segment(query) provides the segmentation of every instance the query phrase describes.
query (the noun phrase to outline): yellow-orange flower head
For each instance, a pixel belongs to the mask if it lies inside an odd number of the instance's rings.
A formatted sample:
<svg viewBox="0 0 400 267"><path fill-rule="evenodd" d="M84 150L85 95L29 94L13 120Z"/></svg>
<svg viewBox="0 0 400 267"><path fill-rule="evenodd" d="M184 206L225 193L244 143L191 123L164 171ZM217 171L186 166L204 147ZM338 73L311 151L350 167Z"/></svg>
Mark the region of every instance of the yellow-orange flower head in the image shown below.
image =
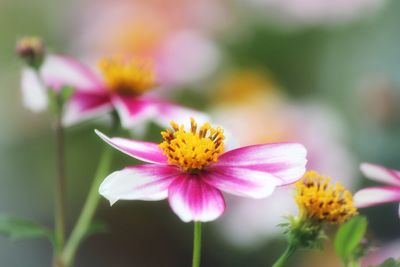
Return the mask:
<svg viewBox="0 0 400 267"><path fill-rule="evenodd" d="M16 45L16 51L17 55L23 59L30 66L36 69L40 67L43 62L45 55L45 45L41 39L37 37L26 37L19 40L18 41Z"/></svg>
<svg viewBox="0 0 400 267"><path fill-rule="evenodd" d="M171 121L172 131L168 129L166 131L160 132L164 140L159 146L164 152L168 159L169 164L177 165L184 171L188 171L190 172L200 170L212 163L217 161L222 152L223 154L224 146L223 142L224 138L223 129L219 128L212 128L208 122L199 127L193 118L191 118L191 127L190 131L185 131L184 126Z"/></svg>
<svg viewBox="0 0 400 267"><path fill-rule="evenodd" d="M354 207L352 194L339 183L334 185L330 184L330 179L320 175L314 171L310 171L305 174L303 178L295 184L297 192L295 199L300 211L300 216L324 222L341 224L346 221L357 213L357 209Z"/></svg>
<svg viewBox="0 0 400 267"><path fill-rule="evenodd" d="M135 96L141 95L154 87L156 83L155 80L155 75L154 66L152 62L148 60L129 58L125 58L121 56L117 56L109 58L99 59L98 66L102 74L108 89L112 92L124 95Z"/></svg>

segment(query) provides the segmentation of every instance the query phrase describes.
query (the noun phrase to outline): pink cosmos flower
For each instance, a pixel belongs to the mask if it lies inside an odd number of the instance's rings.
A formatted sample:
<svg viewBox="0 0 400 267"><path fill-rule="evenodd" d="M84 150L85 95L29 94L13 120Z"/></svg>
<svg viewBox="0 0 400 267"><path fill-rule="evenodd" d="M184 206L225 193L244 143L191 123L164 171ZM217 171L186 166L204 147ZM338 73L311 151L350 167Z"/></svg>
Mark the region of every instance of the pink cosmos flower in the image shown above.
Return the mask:
<svg viewBox="0 0 400 267"><path fill-rule="evenodd" d="M73 15L79 19L75 21L77 27L72 28L74 34L72 50L89 58L118 53L145 56L153 60L158 71L163 85L169 88L177 88L195 85L213 75L219 66L222 54L219 47L213 40L212 33L229 21L228 14L220 0L208 0L198 1L194 0L150 1L121 0L115 1L90 0L79 4Z"/></svg>
<svg viewBox="0 0 400 267"><path fill-rule="evenodd" d="M152 164L130 166L109 175L100 186L99 193L109 200L111 204L119 200L161 200L167 198L172 209L184 222L195 221L209 221L214 220L222 214L225 208L225 202L221 191L235 195L253 198L263 198L269 196L277 186L283 186L294 182L301 178L305 171L306 157L306 150L302 145L294 143L281 143L254 145L240 148L224 152L224 136L222 128L212 128L208 122L199 127L195 121L191 118L191 125L186 131L184 126L171 122L172 130L167 130L161 133L164 141L160 144L151 143L120 138L110 138L99 132L95 131L102 139L117 149L132 157Z"/></svg>
<svg viewBox="0 0 400 267"><path fill-rule="evenodd" d="M362 208L391 202L400 202L400 171L395 170L387 168L382 166L369 163L363 163L360 167L364 175L370 179L388 184L388 186L379 186L367 188L361 190L357 192L354 196L355 203L358 208ZM400 215L400 207L399 209L399 217Z"/></svg>
<svg viewBox="0 0 400 267"><path fill-rule="evenodd" d="M64 125L69 125L116 110L120 116L122 127L129 128L150 119L164 126L174 119L176 120L188 116L206 119L207 116L193 110L181 107L157 98L151 91L157 85L157 77L150 62L136 58L114 57L100 60L98 66L100 71L93 70L79 62L69 57L56 55L48 55L41 68L39 75L32 69L28 68L23 70L21 83L24 104L33 111L42 111L48 106L47 87L59 91L64 86L74 87L74 93L66 104L63 121Z"/></svg>

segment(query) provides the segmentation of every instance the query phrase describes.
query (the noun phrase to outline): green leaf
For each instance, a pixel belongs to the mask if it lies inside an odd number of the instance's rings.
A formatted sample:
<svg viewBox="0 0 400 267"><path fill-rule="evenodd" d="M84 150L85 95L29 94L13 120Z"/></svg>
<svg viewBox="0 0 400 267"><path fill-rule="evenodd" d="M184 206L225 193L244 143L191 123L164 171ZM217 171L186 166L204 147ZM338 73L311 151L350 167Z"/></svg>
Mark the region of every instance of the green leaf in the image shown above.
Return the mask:
<svg viewBox="0 0 400 267"><path fill-rule="evenodd" d="M58 95L56 91L52 88L50 86L47 90L48 97L49 101L49 109L52 113L56 115L59 114L60 110L58 102Z"/></svg>
<svg viewBox="0 0 400 267"><path fill-rule="evenodd" d="M53 241L53 237L51 231L31 221L10 216L6 215L0 215L0 234L9 238L14 241L17 240L28 239L43 238L47 238L51 241Z"/></svg>
<svg viewBox="0 0 400 267"><path fill-rule="evenodd" d="M400 267L400 262L393 259L394 258L390 258L388 259L384 262L377 267Z"/></svg>
<svg viewBox="0 0 400 267"><path fill-rule="evenodd" d="M48 91L49 105L50 109L53 114L58 115L62 114L64 106L69 100L73 94L75 90L73 87L68 86L64 86L58 91L53 88L49 87L48 88L47 93Z"/></svg>
<svg viewBox="0 0 400 267"><path fill-rule="evenodd" d="M335 248L337 255L341 257L345 261L351 258L355 254L356 250L366 231L367 227L367 218L360 216L359 216L353 218L341 226L338 231L335 238L334 243Z"/></svg>
<svg viewBox="0 0 400 267"><path fill-rule="evenodd" d="M69 86L63 86L61 89L60 93L61 101L62 105L65 105L66 101L67 103L68 101L74 92L76 90L73 87Z"/></svg>

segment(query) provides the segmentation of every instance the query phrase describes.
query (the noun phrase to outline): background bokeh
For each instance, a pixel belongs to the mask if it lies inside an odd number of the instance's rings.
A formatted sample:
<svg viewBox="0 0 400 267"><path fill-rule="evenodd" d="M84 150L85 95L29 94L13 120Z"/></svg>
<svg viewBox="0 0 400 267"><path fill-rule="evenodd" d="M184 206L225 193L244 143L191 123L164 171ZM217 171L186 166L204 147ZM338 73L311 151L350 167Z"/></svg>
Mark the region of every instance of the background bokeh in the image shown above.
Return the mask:
<svg viewBox="0 0 400 267"><path fill-rule="evenodd" d="M400 2L379 0L204 0L116 0L49 1L1 0L0 6L0 212L29 218L50 227L52 223L54 152L50 117L45 114L35 114L22 107L19 83L21 64L14 54L15 40L24 35L39 35L46 41L50 51L72 55L91 64L100 56L118 53L141 54L155 59L162 68L164 93L168 98L212 114L216 121L227 127L240 145L286 140L304 143L309 151L309 167L342 182L354 191L371 183L361 177L358 167L360 162L369 161L400 169ZM171 266L188 266L191 260L192 240L192 225L183 223L170 211L166 202L120 202L111 208L103 199L97 218L108 225L108 232L90 237L79 251L76 267ZM205 224L202 266L269 266L284 248L285 242L276 226L285 214L296 212L291 199L291 188L264 200L229 199L226 212L219 221ZM96 120L67 129L68 206L68 224L71 228L86 196L103 144L93 133L94 127L107 131L107 124ZM400 223L395 203L360 211L370 219L368 235L379 249L371 257L372 263L379 260L379 254L400 257ZM48 267L51 260L51 248L47 241L37 240L12 242L0 236L0 267ZM293 267L339 266L339 262L328 244L325 252L299 253L292 260ZM116 151L112 169L116 170L133 161ZM159 140L159 128L151 124L144 138L155 141Z"/></svg>

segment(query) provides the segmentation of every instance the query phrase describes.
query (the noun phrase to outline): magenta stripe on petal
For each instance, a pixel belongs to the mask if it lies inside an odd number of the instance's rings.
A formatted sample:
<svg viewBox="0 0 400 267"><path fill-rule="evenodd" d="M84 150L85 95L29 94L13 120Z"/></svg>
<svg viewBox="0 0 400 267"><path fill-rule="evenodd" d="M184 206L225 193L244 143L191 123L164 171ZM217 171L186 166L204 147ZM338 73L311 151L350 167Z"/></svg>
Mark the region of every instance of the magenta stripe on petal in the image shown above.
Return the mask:
<svg viewBox="0 0 400 267"><path fill-rule="evenodd" d="M269 196L274 190L278 186L282 184L281 179L276 177L273 175L265 172L243 168L241 168L230 166L211 166L202 176L202 180L217 188L228 193L241 196L256 198L263 198Z"/></svg>
<svg viewBox="0 0 400 267"><path fill-rule="evenodd" d="M272 175L278 178L282 181L282 185L290 184L300 179L305 172L306 158L307 151L302 145L294 143L277 143L275 144L269 144L248 146L229 151L220 156L219 161L213 165L218 166L230 166L267 173Z"/></svg>
<svg viewBox="0 0 400 267"><path fill-rule="evenodd" d="M149 142L139 141L129 139L114 137L116 138L110 138L105 135L99 131L95 130L96 134L106 142L115 148L128 155L137 159L147 162L159 164L167 164L167 157L163 155L163 151L159 148L158 144Z"/></svg>
<svg viewBox="0 0 400 267"><path fill-rule="evenodd" d="M100 116L112 110L112 107L109 96L106 94L101 94L89 93L80 91L76 91L70 99L65 107L65 114L63 119L64 125L71 125L78 122L98 116Z"/></svg>
<svg viewBox="0 0 400 267"><path fill-rule="evenodd" d="M175 179L171 184L168 190L168 197L169 203L172 209L180 218L183 222L196 221L200 221L205 222L214 220L222 214L225 208L225 202L221 192L212 186L203 182L197 175L182 174L179 178Z"/></svg>
<svg viewBox="0 0 400 267"><path fill-rule="evenodd" d="M53 87L54 89L58 89L64 86L70 86L74 87L76 91L97 92L105 92L105 90L102 82L96 74L87 67L81 63L74 59L65 56L55 55L51 55L46 57L46 59L41 69L41 74L46 84L47 85Z"/></svg>
<svg viewBox="0 0 400 267"><path fill-rule="evenodd" d="M142 97L138 97L122 96L116 94L112 97L112 101L116 110L117 110L120 117L122 126L126 128L131 128L141 123L144 123L151 118L155 117L157 113L157 106L153 102L153 101Z"/></svg>
<svg viewBox="0 0 400 267"><path fill-rule="evenodd" d="M367 177L373 180L397 186L400 186L400 172L396 170L387 168L383 166L369 163L363 163L359 166L363 174Z"/></svg>
<svg viewBox="0 0 400 267"><path fill-rule="evenodd" d="M369 187L371 188L366 188L359 191L354 195L354 199L356 207L362 208L381 204L385 203L394 202L400 201L400 187Z"/></svg>
<svg viewBox="0 0 400 267"><path fill-rule="evenodd" d="M168 188L171 183L180 173L178 169L172 166L147 164L148 165L140 165L128 167L122 170L114 172L107 177L105 179L100 186L99 193L110 201L111 205L120 200L161 200L166 198L168 194Z"/></svg>

